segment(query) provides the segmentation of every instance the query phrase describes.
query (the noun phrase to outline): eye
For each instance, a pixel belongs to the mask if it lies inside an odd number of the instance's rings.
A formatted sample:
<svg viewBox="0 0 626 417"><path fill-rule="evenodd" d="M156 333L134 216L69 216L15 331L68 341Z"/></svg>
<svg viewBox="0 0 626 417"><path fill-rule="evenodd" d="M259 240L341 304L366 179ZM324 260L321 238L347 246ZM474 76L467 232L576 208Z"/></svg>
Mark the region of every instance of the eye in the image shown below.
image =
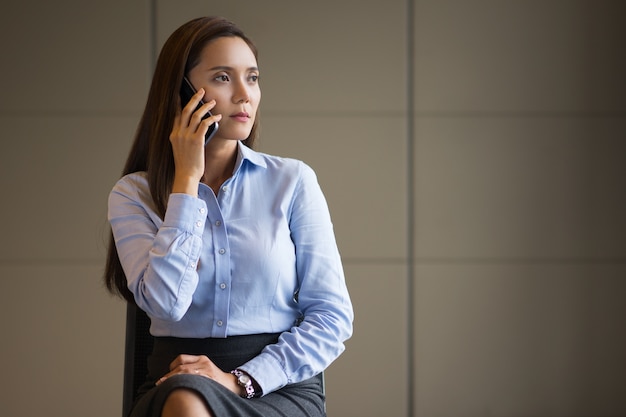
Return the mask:
<svg viewBox="0 0 626 417"><path fill-rule="evenodd" d="M257 83L259 79L259 75L257 74L251 74L249 77L249 81L253 83Z"/></svg>
<svg viewBox="0 0 626 417"><path fill-rule="evenodd" d="M229 79L228 75L224 74L220 74L222 75L219 75L214 78L216 81L223 82L228 82L229 80Z"/></svg>

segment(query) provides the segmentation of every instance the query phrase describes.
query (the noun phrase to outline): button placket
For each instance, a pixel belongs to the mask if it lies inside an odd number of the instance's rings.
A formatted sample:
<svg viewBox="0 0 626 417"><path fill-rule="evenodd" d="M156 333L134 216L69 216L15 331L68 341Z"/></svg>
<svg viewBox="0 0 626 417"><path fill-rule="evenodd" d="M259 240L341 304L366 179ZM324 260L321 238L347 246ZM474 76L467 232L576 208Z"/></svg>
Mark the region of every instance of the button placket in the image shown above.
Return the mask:
<svg viewBox="0 0 626 417"><path fill-rule="evenodd" d="M214 296L214 312L212 328L212 333L213 337L226 337L229 317L230 285L230 276L231 270L230 259L228 255L229 245L226 223L224 219L225 214L219 202L223 196L221 189L217 197L212 193L207 202L206 238L211 239L210 248L211 252L206 254L213 257L215 268L213 298Z"/></svg>

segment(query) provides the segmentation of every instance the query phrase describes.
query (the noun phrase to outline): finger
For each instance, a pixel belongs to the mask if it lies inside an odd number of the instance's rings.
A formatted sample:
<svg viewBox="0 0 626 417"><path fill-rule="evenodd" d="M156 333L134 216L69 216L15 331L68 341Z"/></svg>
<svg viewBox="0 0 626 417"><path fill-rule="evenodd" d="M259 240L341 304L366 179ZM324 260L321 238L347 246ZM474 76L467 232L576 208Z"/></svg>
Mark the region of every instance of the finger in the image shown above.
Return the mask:
<svg viewBox="0 0 626 417"><path fill-rule="evenodd" d="M194 370L182 368L179 367L172 371L168 373L156 381L155 385L159 385L160 384L169 378L175 375L184 374L193 374L200 375L200 369L192 369Z"/></svg>
<svg viewBox="0 0 626 417"><path fill-rule="evenodd" d="M204 89L200 88L191 98L188 103L182 103L183 105L181 113L181 124L184 126L188 126L191 119L195 111L205 94Z"/></svg>
<svg viewBox="0 0 626 417"><path fill-rule="evenodd" d="M196 362L192 362L175 366L165 375L156 381L155 385L158 385L169 378L175 375L184 374L189 374L207 376L205 370L202 363Z"/></svg>
<svg viewBox="0 0 626 417"><path fill-rule="evenodd" d="M215 123L220 121L222 119L222 115L220 114L216 114L201 121L199 125L198 126L197 132L203 134L201 135L205 135L211 125Z"/></svg>
<svg viewBox="0 0 626 417"><path fill-rule="evenodd" d="M193 113L190 118L189 126L191 127L192 125L199 126L203 118L209 115L213 116L210 111L216 104L216 100L210 100L209 102L205 103L195 111Z"/></svg>
<svg viewBox="0 0 626 417"><path fill-rule="evenodd" d="M191 98L188 103L183 103L184 105L182 110L182 114L190 116L194 111L197 107L200 102L203 98L205 94L205 90L201 87Z"/></svg>
<svg viewBox="0 0 626 417"><path fill-rule="evenodd" d="M200 358L200 356L184 354L182 354L178 356L171 362L169 367L170 371L172 371L176 368L181 366L198 362Z"/></svg>
<svg viewBox="0 0 626 417"><path fill-rule="evenodd" d="M203 103L203 105L197 111L204 110L204 114L214 108L216 104L216 100L214 99L212 99L208 101Z"/></svg>

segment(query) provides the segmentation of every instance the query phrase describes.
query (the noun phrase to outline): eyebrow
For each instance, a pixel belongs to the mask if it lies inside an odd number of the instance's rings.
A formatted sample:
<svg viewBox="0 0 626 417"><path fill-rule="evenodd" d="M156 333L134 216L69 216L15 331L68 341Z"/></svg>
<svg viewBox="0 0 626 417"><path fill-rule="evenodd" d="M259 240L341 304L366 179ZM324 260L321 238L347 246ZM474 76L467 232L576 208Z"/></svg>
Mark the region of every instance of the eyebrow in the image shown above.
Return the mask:
<svg viewBox="0 0 626 417"><path fill-rule="evenodd" d="M231 71L235 70L235 68L228 66L217 66L209 69L209 71L221 71L219 70L226 71ZM253 67L251 67L247 68L247 71L259 71L259 68L255 66Z"/></svg>

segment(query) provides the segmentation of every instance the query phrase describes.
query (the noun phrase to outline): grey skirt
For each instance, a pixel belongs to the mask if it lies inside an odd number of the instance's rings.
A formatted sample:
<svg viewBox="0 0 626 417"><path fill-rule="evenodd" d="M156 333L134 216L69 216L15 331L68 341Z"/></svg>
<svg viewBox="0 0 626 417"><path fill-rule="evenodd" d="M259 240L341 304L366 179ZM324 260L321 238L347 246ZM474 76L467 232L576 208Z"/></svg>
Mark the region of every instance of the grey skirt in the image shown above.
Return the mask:
<svg viewBox="0 0 626 417"><path fill-rule="evenodd" d="M223 339L186 339L166 337L156 337L153 350L148 360L148 375L145 383L140 389L130 417L160 417L163 406L171 391L181 388L193 390L203 397L207 405L216 417L325 417L325 401L321 375L298 383L288 385L276 391L259 398L244 399L212 380L203 376L187 374L172 376L156 387L155 382L169 371L169 364L180 354L206 355L223 371L228 372L240 366L260 353L265 346L276 342L280 334L263 334L231 337Z"/></svg>

